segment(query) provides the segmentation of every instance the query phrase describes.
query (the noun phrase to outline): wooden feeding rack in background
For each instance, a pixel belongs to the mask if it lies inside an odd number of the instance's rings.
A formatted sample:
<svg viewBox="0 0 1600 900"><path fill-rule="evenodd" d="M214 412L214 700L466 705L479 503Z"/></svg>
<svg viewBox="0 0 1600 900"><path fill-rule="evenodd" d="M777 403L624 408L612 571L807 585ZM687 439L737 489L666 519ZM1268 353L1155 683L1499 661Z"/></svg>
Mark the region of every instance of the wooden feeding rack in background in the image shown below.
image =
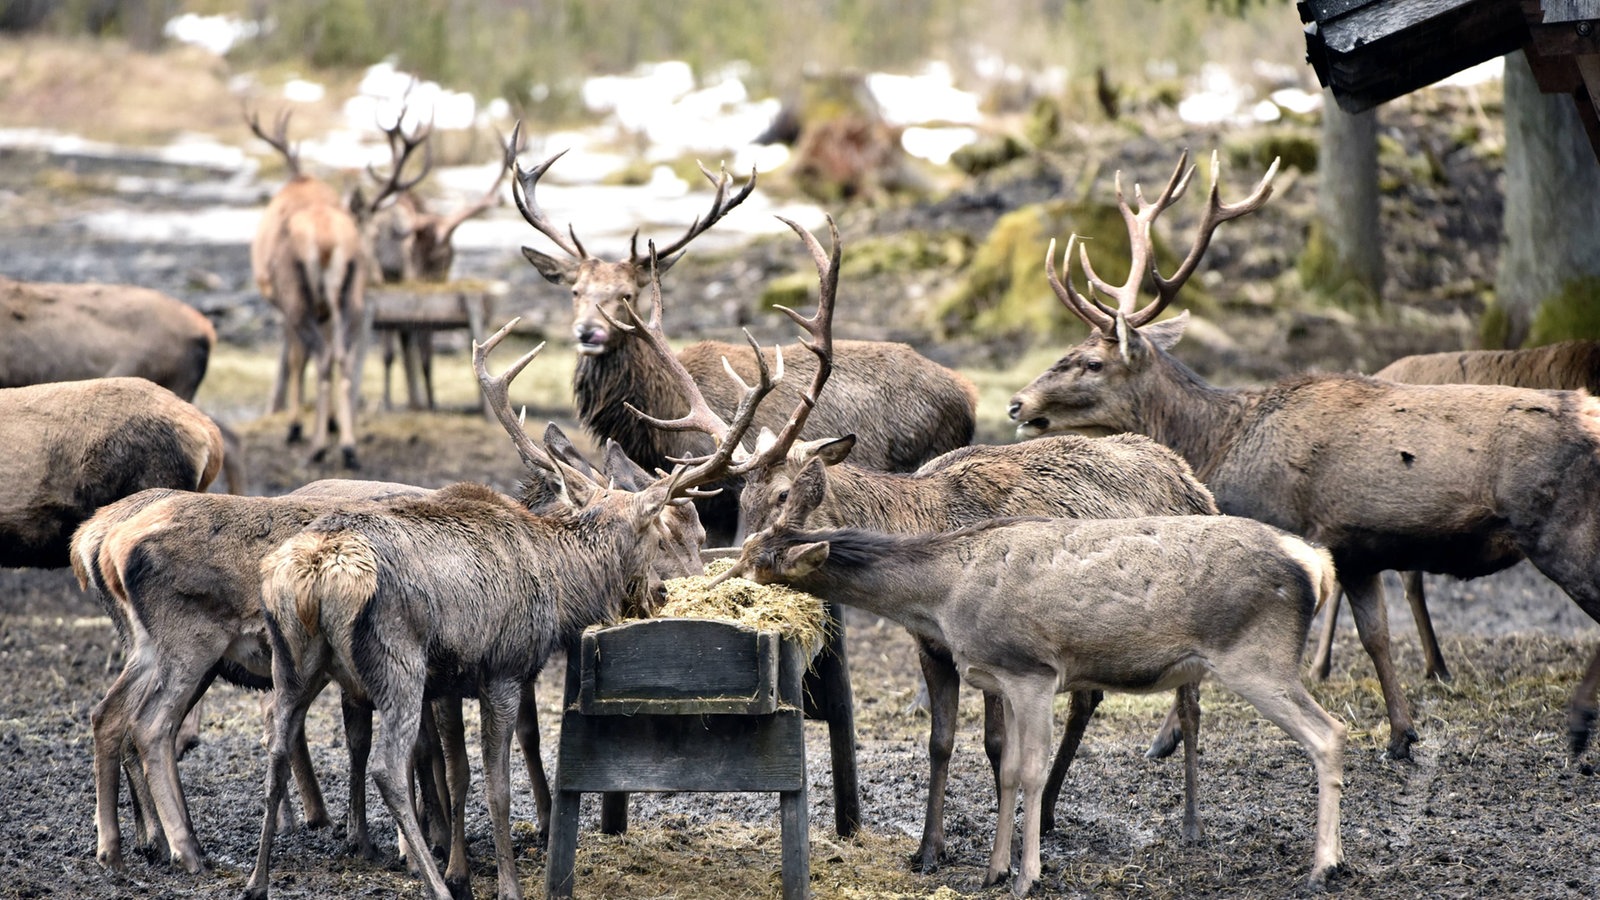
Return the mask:
<svg viewBox="0 0 1600 900"><path fill-rule="evenodd" d="M370 323L376 337L384 332L467 330L472 341L482 341L487 335L486 325L494 320L497 301L507 293L507 286L502 282L461 281L442 284L408 284L374 285L367 293ZM408 397L418 397L422 375L415 355L403 355ZM493 415L486 402L482 401L484 412L492 419Z"/></svg>
<svg viewBox="0 0 1600 900"><path fill-rule="evenodd" d="M1309 63L1345 112L1361 112L1489 59L1523 48L1542 92L1571 94L1598 159L1600 154L1600 0L1300 0L1298 8L1305 27Z"/></svg>

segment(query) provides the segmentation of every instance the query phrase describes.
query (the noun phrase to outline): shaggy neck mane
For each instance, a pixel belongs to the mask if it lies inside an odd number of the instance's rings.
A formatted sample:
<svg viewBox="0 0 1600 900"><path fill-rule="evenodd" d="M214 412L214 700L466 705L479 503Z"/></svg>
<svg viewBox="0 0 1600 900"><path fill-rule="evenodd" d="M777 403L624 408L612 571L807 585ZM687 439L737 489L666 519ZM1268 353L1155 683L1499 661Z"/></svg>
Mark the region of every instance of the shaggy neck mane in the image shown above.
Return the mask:
<svg viewBox="0 0 1600 900"><path fill-rule="evenodd" d="M653 358L641 340L619 332L610 351L597 356L579 355L573 381L575 402L579 417L590 434L600 439L609 438L616 440L629 457L648 470L672 467L669 456L689 456L702 451L688 452L685 439L681 434L660 431L643 422L626 408L627 403L649 414L668 419L687 412L687 405L672 380Z"/></svg>
<svg viewBox="0 0 1600 900"><path fill-rule="evenodd" d="M1210 384L1170 354L1151 345L1153 357L1150 375L1154 381L1139 397L1139 416L1144 434L1178 452L1189 464L1200 481L1207 482L1240 433L1247 412L1260 401L1261 390L1220 388Z"/></svg>

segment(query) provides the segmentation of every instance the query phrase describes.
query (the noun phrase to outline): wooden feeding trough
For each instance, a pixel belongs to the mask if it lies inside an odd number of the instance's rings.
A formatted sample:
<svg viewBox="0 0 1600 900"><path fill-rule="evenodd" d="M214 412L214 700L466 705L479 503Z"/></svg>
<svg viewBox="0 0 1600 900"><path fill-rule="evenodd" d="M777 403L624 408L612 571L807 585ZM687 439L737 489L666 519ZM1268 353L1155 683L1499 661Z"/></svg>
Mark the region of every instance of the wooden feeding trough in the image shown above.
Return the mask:
<svg viewBox="0 0 1600 900"><path fill-rule="evenodd" d="M548 896L572 896L580 798L584 792L678 791L774 791L780 794L783 896L788 900L805 898L809 879L809 849L802 678L809 662L796 642L781 639L778 633L719 620L682 618L641 620L586 631L576 652L569 653L547 868Z"/></svg>
<svg viewBox="0 0 1600 900"><path fill-rule="evenodd" d="M494 318L496 300L506 292L506 284L463 281L443 284L414 283L374 286L368 291L367 300L371 329L386 341L390 340L389 333L467 330L472 341L482 341L487 335L486 324ZM402 359L408 395L414 404L420 398L422 377L420 356L413 352L404 354ZM385 367L385 397L388 398L388 371ZM492 420L493 416L485 402L484 411Z"/></svg>

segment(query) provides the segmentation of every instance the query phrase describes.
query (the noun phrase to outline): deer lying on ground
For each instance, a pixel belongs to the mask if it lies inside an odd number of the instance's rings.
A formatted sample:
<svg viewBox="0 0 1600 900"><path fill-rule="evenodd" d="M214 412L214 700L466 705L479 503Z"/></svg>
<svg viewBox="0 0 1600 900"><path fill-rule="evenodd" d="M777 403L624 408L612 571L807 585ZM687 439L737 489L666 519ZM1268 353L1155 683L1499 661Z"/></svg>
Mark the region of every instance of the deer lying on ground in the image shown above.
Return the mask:
<svg viewBox="0 0 1600 900"><path fill-rule="evenodd" d="M659 433L625 411L627 403L655 416L677 416L686 407L662 368L629 332L611 328L622 308L651 283L647 255L640 253L636 233L628 258L612 262L590 255L570 228L564 232L548 219L534 198L538 181L562 154L558 153L531 169L523 171L514 154L508 154L507 167L514 170L513 196L525 220L566 254L563 259L524 246L523 253L545 279L572 289L573 333L579 351L573 384L578 415L592 435L618 440L629 457L649 469L670 466L670 460L705 455L711 444L699 433ZM924 358L907 345L889 342L839 341L836 347L836 370L808 433L821 436L857 435L855 459L860 466L907 472L933 457L971 442L975 426L976 389L964 376ZM727 417L740 399L720 374L724 357L745 380L755 377L756 359L750 348L703 340L686 346L677 354L716 410ZM660 249L659 272L667 272L690 243L743 201L755 187L755 174L730 197L731 177L725 169L717 179L701 168L716 189L711 209L677 240ZM736 532L734 484L722 499L702 507L702 515L715 540L730 541ZM810 356L791 351L791 367L799 383L812 375ZM779 403L786 408L799 397L798 387L778 386ZM763 417L757 424L776 430L780 422Z"/></svg>
<svg viewBox="0 0 1600 900"><path fill-rule="evenodd" d="M369 202L357 196L348 208L330 184L300 172L297 153L286 139L288 113L279 116L272 134L266 133L255 114L245 116L252 132L284 156L291 177L268 204L251 246L252 271L259 290L284 316L284 344L268 412L290 408L289 443L301 441L303 371L308 358L316 363L317 387L311 446L311 460L320 462L327 451L330 404L337 423L344 467L358 469L354 421L359 402L360 374L367 338L365 291L369 255L358 219L371 216L390 197L413 186L423 175L407 180L402 176L409 158L428 136L425 129L407 135L401 127L404 111L391 129L387 129L394 166L375 199Z"/></svg>
<svg viewBox="0 0 1600 900"><path fill-rule="evenodd" d="M187 491L204 491L223 467L224 441L215 421L166 389L142 378L118 377L0 389L0 447L7 448L0 462L0 566L58 568L68 565L72 531L101 507L148 488L164 487Z"/></svg>
<svg viewBox="0 0 1600 900"><path fill-rule="evenodd" d="M585 626L615 619L627 607L652 610L663 588L653 572L664 509L723 476L759 401L773 386L766 370L742 403L727 442L709 457L658 479L639 492L616 490L583 475L534 443L522 429L507 400L508 385L540 349L524 355L499 376L489 376L486 357L508 333L510 324L474 350L474 367L491 405L525 460L559 473L562 507L542 516L478 484L451 485L424 499L398 501L379 511L336 513L324 516L263 560L263 605L273 648L276 715L270 751L266 809L275 809L284 793L290 753L303 728L306 709L322 680L332 676L345 692L376 707L383 722L373 776L409 846L423 846L416 818L401 788L424 693L479 697L482 726L485 792L493 828L500 897L520 897L509 825L508 748L523 690L555 649L571 643ZM246 897L266 897L274 827L268 814ZM453 893L430 856L419 853L418 865L433 897L445 900ZM448 881L462 887L467 873L453 846ZM452 792L459 824L465 792Z"/></svg>
<svg viewBox="0 0 1600 900"><path fill-rule="evenodd" d="M1022 850L1012 890L1024 897L1040 875L1040 819L1055 692L1064 691L1156 691L1192 684L1204 673L1213 673L1303 746L1311 757L1318 781L1318 814L1310 882L1320 885L1343 860L1339 824L1345 727L1319 707L1300 682L1299 663L1306 632L1317 607L1335 585L1329 553L1279 530L1249 519L1209 516L1097 520L1027 518L994 520L943 534L893 535L865 529L804 530L808 516L822 503L827 489L823 463L813 459L796 478L783 511L772 526L749 537L731 571L764 583L778 582L895 620L927 640L949 648L956 669L979 688L1000 694L1005 722L998 824L984 886L999 884L1012 869L1012 833L1018 790L1023 796Z"/></svg>
<svg viewBox="0 0 1600 900"><path fill-rule="evenodd" d="M445 283L449 280L454 258L453 234L460 225L500 203L500 189L508 169L502 166L493 185L482 197L448 215L432 211L415 189L401 192L390 205L376 213L369 224L374 260L382 283L411 282ZM401 328L383 332L384 406L391 409L391 371L398 347L407 388L407 402L410 409L431 409L435 407L432 373L432 330L425 328Z"/></svg>
<svg viewBox="0 0 1600 900"><path fill-rule="evenodd" d="M1122 201L1135 252L1128 282L1116 288L1103 282L1079 254L1091 291L1087 297L1055 275L1053 246L1046 273L1061 303L1092 327L1091 335L1015 396L1009 412L1024 437L1064 430L1143 433L1177 450L1212 491L1223 513L1252 516L1326 545L1334 556L1364 644L1382 685L1390 725L1389 756L1405 759L1416 736L1407 702L1393 669L1378 576L1384 569L1428 571L1466 577L1484 575L1516 562L1513 546L1595 618L1600 619L1600 520L1589 486L1600 485L1600 402L1584 394L1469 385L1407 385L1348 375L1297 375L1260 389L1221 389L1208 384L1169 354L1187 320L1154 321L1193 271L1218 224L1259 208L1269 196L1274 166L1246 201L1224 206L1217 197L1215 159L1211 193L1198 238L1172 279L1153 272L1158 299L1138 309L1138 289L1151 263L1151 223L1189 183L1184 159L1158 198L1135 213ZM1600 675L1600 655L1594 656L1572 699L1568 714L1572 750L1580 753L1590 736ZM1117 297L1117 310L1102 305L1095 291Z"/></svg>
<svg viewBox="0 0 1600 900"><path fill-rule="evenodd" d="M1543 390L1583 390L1600 395L1600 342L1576 340L1520 350L1468 350L1407 356L1397 360L1372 375L1377 379L1415 384L1493 384ZM1421 571L1400 572L1403 588L1418 631L1425 662L1425 677L1447 682L1453 679L1440 649L1426 605ZM1309 667L1318 678L1327 679L1331 669L1331 648L1337 625L1340 595L1334 595ZM1509 544L1500 550L1521 559L1520 552Z"/></svg>
<svg viewBox="0 0 1600 900"><path fill-rule="evenodd" d="M1131 435L1094 439L1073 435L1054 436L1011 445L965 447L938 457L911 474L877 472L844 462L855 441L850 437L785 444L769 432L762 432L756 446L757 462L748 468L741 497L742 515L752 531L774 524L794 498L794 483L812 460L823 462L823 496L810 519L816 527L857 527L898 534L945 532L995 517L1031 515L1071 518L1120 518L1147 515L1217 514L1214 500L1175 453L1145 438ZM944 847L943 804L957 721L959 677L948 648L914 631L930 703L929 796L922 840L912 864L921 872L936 870ZM1081 736L1101 697L1096 691L1073 692L1067 727L1046 787L1041 810L1043 832L1053 830L1056 800ZM1183 825L1186 838L1200 834L1193 801L1198 704L1179 702L1177 710L1193 709L1197 721L1182 723L1190 795ZM998 780L1005 724L998 694L985 692L984 745Z"/></svg>

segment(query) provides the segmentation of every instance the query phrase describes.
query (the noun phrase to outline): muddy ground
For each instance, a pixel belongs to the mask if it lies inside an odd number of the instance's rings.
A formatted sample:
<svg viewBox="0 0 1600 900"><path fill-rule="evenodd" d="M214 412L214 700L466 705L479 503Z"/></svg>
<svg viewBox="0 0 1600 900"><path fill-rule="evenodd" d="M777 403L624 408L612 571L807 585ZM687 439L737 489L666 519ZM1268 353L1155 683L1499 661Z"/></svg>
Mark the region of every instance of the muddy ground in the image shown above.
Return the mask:
<svg viewBox="0 0 1600 900"><path fill-rule="evenodd" d="M1431 579L1432 609L1456 678L1452 686L1423 682L1416 638L1397 594L1390 611L1399 664L1423 740L1409 763L1383 760L1387 731L1373 673L1346 619L1331 679L1312 686L1321 703L1352 728L1346 760L1343 836L1348 865L1331 890L1347 897L1580 897L1600 895L1600 850L1594 838L1600 782L1567 753L1563 709L1598 629L1546 580L1525 565L1472 583ZM0 571L0 897L234 897L255 854L263 771L257 697L224 685L212 689L202 742L181 766L209 870L194 877L132 854L126 873L108 874L95 862L89 713L112 679L116 637L65 571ZM1203 694L1202 843L1180 842L1181 766L1141 756L1167 698L1111 698L1102 708L1066 787L1057 830L1045 838L1039 896L1219 897L1304 895L1314 821L1313 774L1301 749L1225 689L1208 684ZM911 642L900 628L861 616L848 617L866 834L849 841L835 836L825 730L808 726L813 894L841 898L977 894L997 811L969 690L949 792L949 862L934 876L912 876L905 865L920 830L926 782L926 716L909 709L919 681ZM1401 181L1384 208L1397 219L1390 266L1399 316L1371 323L1340 314L1233 308L1235 346L1202 341L1186 352L1204 375L1235 384L1302 367L1371 369L1397 354L1460 344L1476 301L1459 283L1481 283L1492 271L1498 204L1493 159L1467 153L1451 159L1452 185ZM173 292L212 314L229 345L269 354L276 329L248 288L247 248L129 243L93 236L80 225L83 213L140 198L60 188L63 178L30 178L8 163L0 180L0 270L21 278L136 282ZM637 798L628 836L599 836L595 803L586 804L577 880L579 897L776 897L779 872L775 797L678 793ZM364 477L437 485L468 477L510 489L519 463L502 433L458 410L398 418L363 438ZM388 855L377 865L340 854L340 828L294 833L276 845L275 897L421 897L393 856L387 815L374 796L373 815ZM979 235L1004 209L1072 186L1046 176L1003 187L985 183L945 201L843 216L847 237L901 228L962 228ZM1310 178L1299 179L1254 245L1218 237L1219 280L1231 285L1279 277L1311 203ZM280 421L252 419L245 404L229 410L248 443L254 493L278 493L327 474L282 451ZM702 293L708 283L743 292L794 250L767 245L703 263L692 256L674 272L680 293ZM504 279L559 332L562 301L509 249L465 255L464 273ZM347 792L334 697L319 700L309 726L316 762L336 820ZM521 883L531 896L541 894L545 855L533 842L533 804L524 773L512 773ZM495 889L487 819L475 784L468 822L478 897ZM1124 153L1163 173L1175 146L1211 147L1217 134L1128 139ZM541 682L544 758L553 764L559 660ZM847 315L860 334L904 333L904 321L863 304ZM1007 355L1015 346L925 345L929 352L966 365ZM1424 130L1394 129L1393 141L1444 141ZM908 275L925 287L950 273ZM529 417L567 414L557 406Z"/></svg>

